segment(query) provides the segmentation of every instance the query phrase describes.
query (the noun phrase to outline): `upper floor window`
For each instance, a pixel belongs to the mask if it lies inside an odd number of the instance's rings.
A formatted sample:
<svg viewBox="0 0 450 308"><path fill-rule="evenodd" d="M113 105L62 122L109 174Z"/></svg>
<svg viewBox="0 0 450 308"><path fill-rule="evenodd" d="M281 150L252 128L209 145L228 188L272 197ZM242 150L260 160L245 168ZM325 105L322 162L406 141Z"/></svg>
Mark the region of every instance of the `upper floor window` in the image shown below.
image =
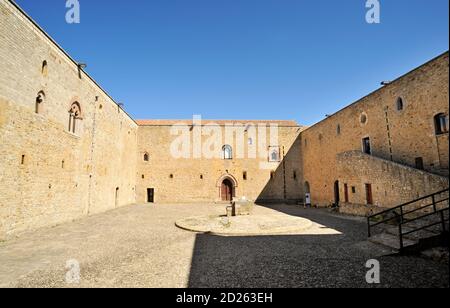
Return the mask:
<svg viewBox="0 0 450 308"><path fill-rule="evenodd" d="M40 91L37 96L36 98L35 105L35 113L38 114L42 113L42 108L45 101L45 93L42 91Z"/></svg>
<svg viewBox="0 0 450 308"><path fill-rule="evenodd" d="M234 159L233 158L233 151L231 146L229 145L224 145L222 149L223 159L228 160Z"/></svg>
<svg viewBox="0 0 450 308"><path fill-rule="evenodd" d="M434 118L435 125L435 129L436 135L440 135L445 134L449 132L449 123L448 116L443 113L439 113L441 114L437 114Z"/></svg>
<svg viewBox="0 0 450 308"><path fill-rule="evenodd" d="M404 109L404 102L402 98L400 97L397 99L396 106L397 111L403 111Z"/></svg>
<svg viewBox="0 0 450 308"><path fill-rule="evenodd" d="M150 158L149 153L145 153L144 156L144 160L145 162L149 162Z"/></svg>
<svg viewBox="0 0 450 308"><path fill-rule="evenodd" d="M71 132L75 134L77 131L77 121L81 120L82 119L81 114L81 107L79 103L78 102L73 102L69 111L69 132Z"/></svg>
<svg viewBox="0 0 450 308"><path fill-rule="evenodd" d="M368 120L368 118L367 114L363 112L360 116L360 123L363 125L367 124Z"/></svg>
<svg viewBox="0 0 450 308"><path fill-rule="evenodd" d="M280 160L280 148L278 147L270 147L269 150L269 161L272 162L279 162Z"/></svg>
<svg viewBox="0 0 450 308"><path fill-rule="evenodd" d="M365 154L372 155L372 151L370 137L367 137L363 139L362 142L363 151Z"/></svg>
<svg viewBox="0 0 450 308"><path fill-rule="evenodd" d="M46 60L45 59L42 63L41 72L43 76L47 76L48 72L48 64Z"/></svg>

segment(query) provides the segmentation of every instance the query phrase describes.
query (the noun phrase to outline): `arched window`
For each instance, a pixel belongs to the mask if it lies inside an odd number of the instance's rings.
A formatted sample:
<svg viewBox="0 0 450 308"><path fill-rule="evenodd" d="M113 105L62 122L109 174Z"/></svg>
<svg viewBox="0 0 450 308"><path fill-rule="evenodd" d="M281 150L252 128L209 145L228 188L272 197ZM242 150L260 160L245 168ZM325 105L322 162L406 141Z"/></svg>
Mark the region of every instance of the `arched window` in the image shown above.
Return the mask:
<svg viewBox="0 0 450 308"><path fill-rule="evenodd" d="M46 60L44 60L42 64L41 71L41 72L43 76L47 76L48 72L48 64Z"/></svg>
<svg viewBox="0 0 450 308"><path fill-rule="evenodd" d="M144 156L144 160L145 162L149 162L150 158L149 153L145 153Z"/></svg>
<svg viewBox="0 0 450 308"><path fill-rule="evenodd" d="M273 161L277 161L278 159L278 153L275 151L274 150L271 154L271 160Z"/></svg>
<svg viewBox="0 0 450 308"><path fill-rule="evenodd" d="M401 111L404 110L404 102L402 98L400 96L397 100L396 105L397 111Z"/></svg>
<svg viewBox="0 0 450 308"><path fill-rule="evenodd" d="M40 91L37 96L36 98L35 105L35 113L38 114L42 113L42 106L45 101L45 93L42 91Z"/></svg>
<svg viewBox="0 0 450 308"><path fill-rule="evenodd" d="M269 150L269 161L272 162L279 162L280 160L280 151L279 147L270 147Z"/></svg>
<svg viewBox="0 0 450 308"><path fill-rule="evenodd" d="M443 113L439 113L441 114L437 114L434 118L435 125L435 129L436 135L440 135L445 134L449 132L449 123L448 116Z"/></svg>
<svg viewBox="0 0 450 308"><path fill-rule="evenodd" d="M77 121L82 119L81 114L81 107L79 103L78 102L73 102L69 111L69 132L74 133L75 135L77 128Z"/></svg>
<svg viewBox="0 0 450 308"><path fill-rule="evenodd" d="M224 145L222 149L223 155L223 159L228 160L234 159L233 158L232 147L229 145L225 145L225 147Z"/></svg>

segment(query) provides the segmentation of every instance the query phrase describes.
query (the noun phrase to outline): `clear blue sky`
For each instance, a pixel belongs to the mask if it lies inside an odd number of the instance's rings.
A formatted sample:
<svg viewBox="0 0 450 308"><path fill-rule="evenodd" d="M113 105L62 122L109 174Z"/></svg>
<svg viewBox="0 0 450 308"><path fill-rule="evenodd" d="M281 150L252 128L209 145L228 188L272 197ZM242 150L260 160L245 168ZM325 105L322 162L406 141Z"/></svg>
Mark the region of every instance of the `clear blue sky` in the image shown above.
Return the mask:
<svg viewBox="0 0 450 308"><path fill-rule="evenodd" d="M128 1L106 0L81 0L81 24L75 25L65 23L65 0L17 0L18 4L40 24L75 60L88 63L87 70L116 100L125 104L125 109L136 119L190 118L195 113L209 119L293 119L304 125L312 124L378 88L380 81L394 79L447 50L449 30L449 0L381 0L381 25L370 25L365 22L365 0L132 0Z"/></svg>

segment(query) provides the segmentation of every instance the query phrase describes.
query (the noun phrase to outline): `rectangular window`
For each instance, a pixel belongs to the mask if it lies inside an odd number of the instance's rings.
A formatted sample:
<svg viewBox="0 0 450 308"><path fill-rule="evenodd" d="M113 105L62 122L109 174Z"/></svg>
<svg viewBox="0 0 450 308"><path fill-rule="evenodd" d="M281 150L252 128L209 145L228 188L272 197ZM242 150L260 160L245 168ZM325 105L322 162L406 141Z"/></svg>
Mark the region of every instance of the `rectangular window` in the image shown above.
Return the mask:
<svg viewBox="0 0 450 308"><path fill-rule="evenodd" d="M366 199L367 205L373 205L373 201L372 186L371 184L367 184L365 185L366 189Z"/></svg>
<svg viewBox="0 0 450 308"><path fill-rule="evenodd" d="M449 132L448 121L448 116L442 113L435 116L435 124L436 134L438 135L445 134Z"/></svg>
<svg viewBox="0 0 450 308"><path fill-rule="evenodd" d="M363 150L364 153L370 155L372 154L371 144L370 139L371 138L367 137L362 140Z"/></svg>
<svg viewBox="0 0 450 308"><path fill-rule="evenodd" d="M245 170L243 173L243 180L247 180L247 173Z"/></svg>

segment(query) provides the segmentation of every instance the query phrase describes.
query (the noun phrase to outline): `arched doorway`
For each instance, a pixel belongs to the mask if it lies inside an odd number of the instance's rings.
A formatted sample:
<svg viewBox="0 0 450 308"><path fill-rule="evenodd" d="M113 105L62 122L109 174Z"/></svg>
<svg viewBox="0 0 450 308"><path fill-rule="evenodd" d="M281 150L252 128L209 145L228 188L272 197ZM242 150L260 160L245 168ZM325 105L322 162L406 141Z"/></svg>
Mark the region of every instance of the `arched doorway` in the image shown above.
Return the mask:
<svg viewBox="0 0 450 308"><path fill-rule="evenodd" d="M340 192L339 181L336 181L334 185L334 189L335 203L336 206L339 206L340 202Z"/></svg>
<svg viewBox="0 0 450 308"><path fill-rule="evenodd" d="M312 202L311 200L311 196L310 185L308 181L306 181L304 185L304 189L305 199L304 203L306 206L310 206Z"/></svg>
<svg viewBox="0 0 450 308"><path fill-rule="evenodd" d="M309 194L311 193L310 189L310 185L308 181L306 181L304 185L304 192L305 194Z"/></svg>
<svg viewBox="0 0 450 308"><path fill-rule="evenodd" d="M234 193L234 189L232 181L226 178L226 179L223 180L221 186L221 197L222 201L227 201L231 202L233 198Z"/></svg>

